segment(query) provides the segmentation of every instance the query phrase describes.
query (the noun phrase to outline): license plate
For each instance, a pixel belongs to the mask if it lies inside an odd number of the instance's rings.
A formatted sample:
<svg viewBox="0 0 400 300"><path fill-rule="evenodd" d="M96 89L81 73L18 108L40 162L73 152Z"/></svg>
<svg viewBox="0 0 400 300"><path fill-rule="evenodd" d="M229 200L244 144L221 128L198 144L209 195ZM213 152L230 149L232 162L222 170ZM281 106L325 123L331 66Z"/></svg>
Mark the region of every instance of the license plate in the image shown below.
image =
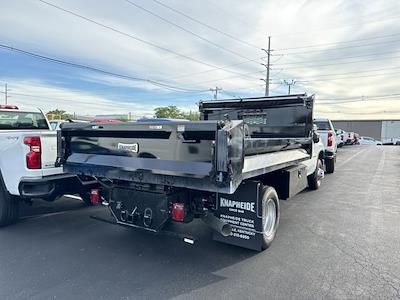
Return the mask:
<svg viewBox="0 0 400 300"><path fill-rule="evenodd" d="M118 143L118 150L128 151L131 152L138 153L139 147L137 143L131 144Z"/></svg>

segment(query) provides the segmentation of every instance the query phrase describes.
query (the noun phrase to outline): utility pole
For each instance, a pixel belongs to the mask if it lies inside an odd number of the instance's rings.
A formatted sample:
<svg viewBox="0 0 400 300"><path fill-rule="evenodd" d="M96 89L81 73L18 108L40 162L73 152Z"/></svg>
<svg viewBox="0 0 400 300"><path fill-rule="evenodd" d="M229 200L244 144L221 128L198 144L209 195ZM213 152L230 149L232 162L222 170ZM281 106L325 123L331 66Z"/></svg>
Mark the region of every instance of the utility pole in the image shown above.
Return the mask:
<svg viewBox="0 0 400 300"><path fill-rule="evenodd" d="M6 82L5 84L5 105L9 104L8 103L8 98L11 96L8 96L8 92L12 90L8 89L7 84Z"/></svg>
<svg viewBox="0 0 400 300"><path fill-rule="evenodd" d="M297 81L293 79L289 81L288 80L284 80L284 82L288 87L288 95L290 95L291 91L291 86L295 84L296 82Z"/></svg>
<svg viewBox="0 0 400 300"><path fill-rule="evenodd" d="M266 73L265 85L266 83L265 90L265 96L269 96L270 75L270 65L271 47L271 36L268 36L268 48L266 49L261 49L267 53L267 64L261 64L263 65L267 68Z"/></svg>
<svg viewBox="0 0 400 300"><path fill-rule="evenodd" d="M220 91L223 89L216 86L213 90L213 88L210 88L210 92L211 90L214 94L214 100L217 100L218 95L218 91Z"/></svg>

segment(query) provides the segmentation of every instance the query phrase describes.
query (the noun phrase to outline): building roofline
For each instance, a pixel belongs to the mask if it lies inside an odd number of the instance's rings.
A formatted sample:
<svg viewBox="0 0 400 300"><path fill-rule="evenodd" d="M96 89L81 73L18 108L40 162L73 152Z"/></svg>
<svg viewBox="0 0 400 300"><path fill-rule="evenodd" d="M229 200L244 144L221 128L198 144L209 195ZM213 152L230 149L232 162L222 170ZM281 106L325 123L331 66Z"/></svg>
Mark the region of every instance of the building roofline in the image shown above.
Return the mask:
<svg viewBox="0 0 400 300"><path fill-rule="evenodd" d="M363 119L359 120L355 119L336 120L331 119L333 120L330 121L335 122L373 122L371 121L375 122L390 121L400 121L400 119Z"/></svg>

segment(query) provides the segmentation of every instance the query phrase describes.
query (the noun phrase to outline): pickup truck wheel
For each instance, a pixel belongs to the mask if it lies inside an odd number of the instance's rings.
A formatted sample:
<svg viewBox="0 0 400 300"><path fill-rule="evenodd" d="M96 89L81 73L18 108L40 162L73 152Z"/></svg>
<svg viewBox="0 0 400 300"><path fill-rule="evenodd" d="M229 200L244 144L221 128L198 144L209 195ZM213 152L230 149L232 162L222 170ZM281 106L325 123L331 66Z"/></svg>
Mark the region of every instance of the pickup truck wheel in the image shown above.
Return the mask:
<svg viewBox="0 0 400 300"><path fill-rule="evenodd" d="M309 175L307 179L308 179L308 184L310 189L315 190L319 189L321 184L321 178L320 174L321 170L323 173L323 165L321 160L319 158L317 162L316 168L313 174Z"/></svg>
<svg viewBox="0 0 400 300"><path fill-rule="evenodd" d="M88 192L83 192L79 193L79 195L84 203L88 206L92 206L93 205L90 198L90 193Z"/></svg>
<svg viewBox="0 0 400 300"><path fill-rule="evenodd" d="M19 214L19 197L11 195L8 192L5 188L3 182L1 182L0 187L0 227L3 226L9 225L14 223L18 220Z"/></svg>
<svg viewBox="0 0 400 300"><path fill-rule="evenodd" d="M334 173L335 167L335 158L331 158L333 159L327 159L325 160L326 170L327 173Z"/></svg>
<svg viewBox="0 0 400 300"><path fill-rule="evenodd" d="M277 193L273 187L264 187L263 192L261 203L262 205L262 222L263 234L262 249L264 250L268 248L271 244L275 237L277 229L279 224L280 214L279 199Z"/></svg>

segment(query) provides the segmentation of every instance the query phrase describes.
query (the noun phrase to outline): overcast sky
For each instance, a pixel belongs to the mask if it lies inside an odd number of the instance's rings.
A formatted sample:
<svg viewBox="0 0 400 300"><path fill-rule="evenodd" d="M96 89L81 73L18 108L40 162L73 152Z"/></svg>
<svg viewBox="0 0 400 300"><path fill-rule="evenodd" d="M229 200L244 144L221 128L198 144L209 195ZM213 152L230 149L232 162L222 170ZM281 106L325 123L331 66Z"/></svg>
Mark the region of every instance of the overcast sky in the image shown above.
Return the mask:
<svg viewBox="0 0 400 300"><path fill-rule="evenodd" d="M262 96L264 92L265 67L261 65L267 54L260 49L267 47L267 36L271 35L271 95L287 94L288 88L282 80L296 80L291 93L316 93L316 114L328 116L334 119L400 119L400 90L399 77L400 71L400 4L398 0L329 1L305 0L268 1L212 0L193 1L175 0L96 0L77 1L45 0L57 8L37 0L20 0L3 3L0 21L0 44L48 57L107 71L124 76L117 77L94 71L60 64L0 47L0 91L4 91L4 82L9 84L10 103L37 106L47 110L58 108L84 115L119 113L131 112L135 117L151 116L156 106L175 105L186 110L197 110L196 104L199 100L213 98L209 88L217 86L222 89L217 98ZM82 17L58 9L65 9Z"/></svg>

